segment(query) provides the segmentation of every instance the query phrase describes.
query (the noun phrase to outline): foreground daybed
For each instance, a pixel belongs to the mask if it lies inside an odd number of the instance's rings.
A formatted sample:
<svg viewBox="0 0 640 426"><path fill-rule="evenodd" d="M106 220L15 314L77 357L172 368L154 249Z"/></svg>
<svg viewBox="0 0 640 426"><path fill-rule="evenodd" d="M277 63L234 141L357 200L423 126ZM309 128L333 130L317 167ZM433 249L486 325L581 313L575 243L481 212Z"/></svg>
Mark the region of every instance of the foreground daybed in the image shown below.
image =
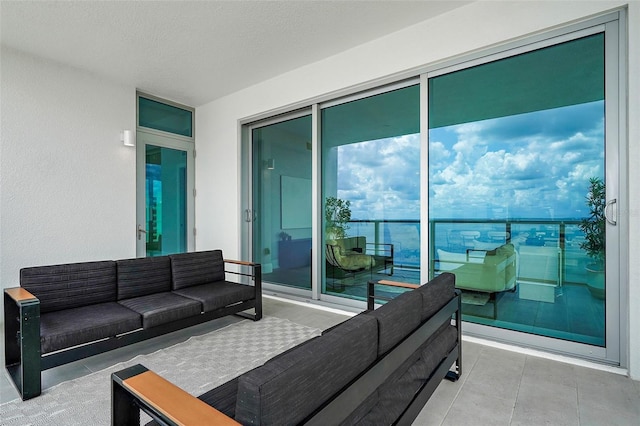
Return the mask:
<svg viewBox="0 0 640 426"><path fill-rule="evenodd" d="M139 364L112 375L112 425L138 425L141 408L159 423L192 425L215 424L272 425L411 424L443 378L458 379L461 373L460 295L454 288L455 275L444 273L428 283L398 296L376 310L368 310L273 358L262 365L196 398ZM449 371L454 363L456 371Z"/></svg>
<svg viewBox="0 0 640 426"><path fill-rule="evenodd" d="M222 250L214 250L158 257L81 263L25 268L20 271L20 287L6 289L4 293L5 359L6 367L23 400L38 396L41 391L41 371L93 355L230 314L239 314L258 321L262 316L261 281L261 265L253 263L223 259ZM228 281L225 274L234 274L246 281L254 281L249 285ZM235 271L226 271L224 266L234 264ZM255 308L255 314L242 312L250 308Z"/></svg>

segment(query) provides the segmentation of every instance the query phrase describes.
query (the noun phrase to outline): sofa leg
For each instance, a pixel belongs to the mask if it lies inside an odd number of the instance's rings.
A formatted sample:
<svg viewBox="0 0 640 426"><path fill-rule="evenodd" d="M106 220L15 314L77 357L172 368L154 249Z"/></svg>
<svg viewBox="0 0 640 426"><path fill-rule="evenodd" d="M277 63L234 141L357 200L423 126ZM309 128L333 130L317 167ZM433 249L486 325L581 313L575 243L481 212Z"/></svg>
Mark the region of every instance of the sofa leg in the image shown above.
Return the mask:
<svg viewBox="0 0 640 426"><path fill-rule="evenodd" d="M18 292L13 289L7 289L4 296L5 316L5 366L15 386L23 400L28 400L41 394L41 358L40 335L40 309L39 300L34 297L21 299L17 297Z"/></svg>

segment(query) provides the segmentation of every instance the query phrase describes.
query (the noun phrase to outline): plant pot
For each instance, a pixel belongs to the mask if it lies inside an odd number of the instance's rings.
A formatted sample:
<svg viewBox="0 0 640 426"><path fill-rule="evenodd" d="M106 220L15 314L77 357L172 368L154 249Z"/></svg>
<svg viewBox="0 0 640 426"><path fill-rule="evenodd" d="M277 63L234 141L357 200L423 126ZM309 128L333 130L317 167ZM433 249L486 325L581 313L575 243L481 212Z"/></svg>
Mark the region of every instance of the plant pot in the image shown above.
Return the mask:
<svg viewBox="0 0 640 426"><path fill-rule="evenodd" d="M592 296L595 298L603 300L605 299L605 276L603 268L599 265L594 264L590 264L586 266L587 276L586 281L587 286Z"/></svg>

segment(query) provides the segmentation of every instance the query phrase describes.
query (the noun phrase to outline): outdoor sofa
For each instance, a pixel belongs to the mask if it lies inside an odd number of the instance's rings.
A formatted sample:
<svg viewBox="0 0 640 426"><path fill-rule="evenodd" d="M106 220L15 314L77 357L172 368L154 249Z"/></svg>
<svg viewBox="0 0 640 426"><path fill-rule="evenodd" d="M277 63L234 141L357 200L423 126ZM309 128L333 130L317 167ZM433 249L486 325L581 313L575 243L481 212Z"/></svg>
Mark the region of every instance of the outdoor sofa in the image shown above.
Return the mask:
<svg viewBox="0 0 640 426"><path fill-rule="evenodd" d="M24 401L41 394L41 371L116 348L231 314L239 314L258 321L262 317L261 264L223 259L222 250L214 250L157 257L79 263L23 268L20 272L20 287L4 289L5 367ZM226 277L232 273L236 279L231 281ZM243 311L254 308L255 314Z"/></svg>
<svg viewBox="0 0 640 426"><path fill-rule="evenodd" d="M369 286L370 309L269 360L264 364L196 398L139 364L112 374L112 425L139 425L141 409L161 424L200 425L204 424L293 425L411 424L443 378L457 380L461 373L461 349L460 294L454 287L455 275L443 273L425 285L395 284L404 287L417 287L398 296L373 311L373 282ZM388 285L393 283L385 281L380 283Z"/></svg>

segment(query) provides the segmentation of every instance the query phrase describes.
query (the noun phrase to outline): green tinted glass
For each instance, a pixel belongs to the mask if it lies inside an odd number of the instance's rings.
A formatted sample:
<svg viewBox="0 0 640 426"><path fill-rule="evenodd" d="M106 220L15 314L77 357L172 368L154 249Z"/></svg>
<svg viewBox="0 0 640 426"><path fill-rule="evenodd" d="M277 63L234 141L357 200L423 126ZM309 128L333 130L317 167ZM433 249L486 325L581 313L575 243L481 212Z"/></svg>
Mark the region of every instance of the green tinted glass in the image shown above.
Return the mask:
<svg viewBox="0 0 640 426"><path fill-rule="evenodd" d="M440 76L429 80L429 129L471 122L604 100L604 34L596 34L588 37L531 52Z"/></svg>
<svg viewBox="0 0 640 426"><path fill-rule="evenodd" d="M139 126L163 131L189 137L193 137L193 130L192 111L183 109L139 96L138 115L139 113Z"/></svg>

